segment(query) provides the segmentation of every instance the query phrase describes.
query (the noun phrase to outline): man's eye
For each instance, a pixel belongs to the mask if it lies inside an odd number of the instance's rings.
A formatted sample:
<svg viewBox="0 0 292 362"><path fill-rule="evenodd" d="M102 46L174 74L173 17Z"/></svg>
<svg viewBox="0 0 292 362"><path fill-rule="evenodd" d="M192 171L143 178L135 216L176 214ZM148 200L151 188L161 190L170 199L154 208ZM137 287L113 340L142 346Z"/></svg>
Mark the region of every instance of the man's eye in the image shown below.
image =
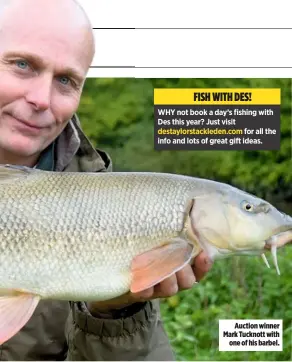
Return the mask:
<svg viewBox="0 0 292 362"><path fill-rule="evenodd" d="M64 76L63 76L59 78L61 83L64 85L67 85L70 81L68 77Z"/></svg>
<svg viewBox="0 0 292 362"><path fill-rule="evenodd" d="M19 68L23 69L26 69L28 65L28 64L27 62L22 60L18 60L17 62L16 60L16 64Z"/></svg>

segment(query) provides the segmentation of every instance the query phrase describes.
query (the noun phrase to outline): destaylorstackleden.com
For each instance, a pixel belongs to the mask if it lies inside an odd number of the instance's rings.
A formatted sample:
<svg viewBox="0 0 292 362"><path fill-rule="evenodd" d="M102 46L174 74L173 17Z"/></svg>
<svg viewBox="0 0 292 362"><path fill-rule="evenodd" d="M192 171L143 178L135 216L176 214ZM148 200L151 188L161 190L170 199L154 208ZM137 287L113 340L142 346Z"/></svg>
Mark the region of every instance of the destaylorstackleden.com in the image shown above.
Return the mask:
<svg viewBox="0 0 292 362"><path fill-rule="evenodd" d="M176 136L185 135L243 135L244 131L241 129L227 129L229 130L216 128L215 129L205 128L198 129L196 128L189 129L179 128L171 128L167 129L161 128L156 132L160 135L172 135Z"/></svg>

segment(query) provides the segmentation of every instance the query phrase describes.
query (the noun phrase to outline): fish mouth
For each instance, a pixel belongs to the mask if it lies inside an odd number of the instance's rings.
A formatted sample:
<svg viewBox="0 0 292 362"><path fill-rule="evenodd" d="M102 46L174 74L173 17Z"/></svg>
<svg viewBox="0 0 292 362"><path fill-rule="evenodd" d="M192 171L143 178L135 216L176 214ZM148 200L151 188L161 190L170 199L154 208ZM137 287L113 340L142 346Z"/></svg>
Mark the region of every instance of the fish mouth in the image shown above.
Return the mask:
<svg viewBox="0 0 292 362"><path fill-rule="evenodd" d="M292 226L290 225L288 226L282 226L276 229L272 236L265 241L265 249L270 249L271 251L273 263L277 271L278 275L280 275L280 271L278 266L277 257L277 249L291 242L292 242ZM265 254L262 254L262 257L267 267L270 268L269 264L265 256Z"/></svg>
<svg viewBox="0 0 292 362"><path fill-rule="evenodd" d="M292 226L290 225L288 226L283 226L278 228L274 230L271 237L265 240L266 246L265 244L265 248L270 249L272 245L276 244L278 249L280 247L281 247L292 241Z"/></svg>

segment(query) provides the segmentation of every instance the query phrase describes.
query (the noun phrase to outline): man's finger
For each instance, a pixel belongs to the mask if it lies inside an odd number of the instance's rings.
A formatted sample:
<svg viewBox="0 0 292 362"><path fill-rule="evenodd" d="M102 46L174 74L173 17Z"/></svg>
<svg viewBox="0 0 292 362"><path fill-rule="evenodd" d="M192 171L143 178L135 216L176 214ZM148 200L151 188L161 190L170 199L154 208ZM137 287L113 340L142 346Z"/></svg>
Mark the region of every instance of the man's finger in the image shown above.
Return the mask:
<svg viewBox="0 0 292 362"><path fill-rule="evenodd" d="M196 280L193 269L192 269L191 265L188 264L182 269L176 273L177 281L179 290L189 289L195 284Z"/></svg>
<svg viewBox="0 0 292 362"><path fill-rule="evenodd" d="M193 270L197 281L200 281L211 268L213 263L211 259L209 258L208 257L205 252L201 252L194 260L193 266Z"/></svg>
<svg viewBox="0 0 292 362"><path fill-rule="evenodd" d="M131 296L134 301L142 301L147 300L152 298L154 293L154 287L150 287L150 288L144 290L138 293L132 293Z"/></svg>
<svg viewBox="0 0 292 362"><path fill-rule="evenodd" d="M154 287L154 293L155 297L160 298L164 298L169 297L177 293L178 291L178 287L177 278L175 274L171 276L164 280L160 283Z"/></svg>

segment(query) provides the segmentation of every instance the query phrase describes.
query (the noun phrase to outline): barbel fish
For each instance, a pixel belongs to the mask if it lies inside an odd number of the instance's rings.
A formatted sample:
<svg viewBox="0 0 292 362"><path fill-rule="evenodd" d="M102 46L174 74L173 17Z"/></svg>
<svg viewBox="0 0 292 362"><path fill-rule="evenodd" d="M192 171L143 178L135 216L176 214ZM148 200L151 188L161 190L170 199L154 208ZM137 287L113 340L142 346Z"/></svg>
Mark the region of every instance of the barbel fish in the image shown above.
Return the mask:
<svg viewBox="0 0 292 362"><path fill-rule="evenodd" d="M279 236L292 239L292 218L279 211L269 203L230 185L215 181L174 174L143 172L84 173L43 171L20 166L0 165L0 344L13 336L27 323L41 299L52 299L74 301L103 301L131 292L138 292L155 285L182 268L203 249L212 259L234 255L262 255L267 245L271 246L276 266L276 249Z"/></svg>

